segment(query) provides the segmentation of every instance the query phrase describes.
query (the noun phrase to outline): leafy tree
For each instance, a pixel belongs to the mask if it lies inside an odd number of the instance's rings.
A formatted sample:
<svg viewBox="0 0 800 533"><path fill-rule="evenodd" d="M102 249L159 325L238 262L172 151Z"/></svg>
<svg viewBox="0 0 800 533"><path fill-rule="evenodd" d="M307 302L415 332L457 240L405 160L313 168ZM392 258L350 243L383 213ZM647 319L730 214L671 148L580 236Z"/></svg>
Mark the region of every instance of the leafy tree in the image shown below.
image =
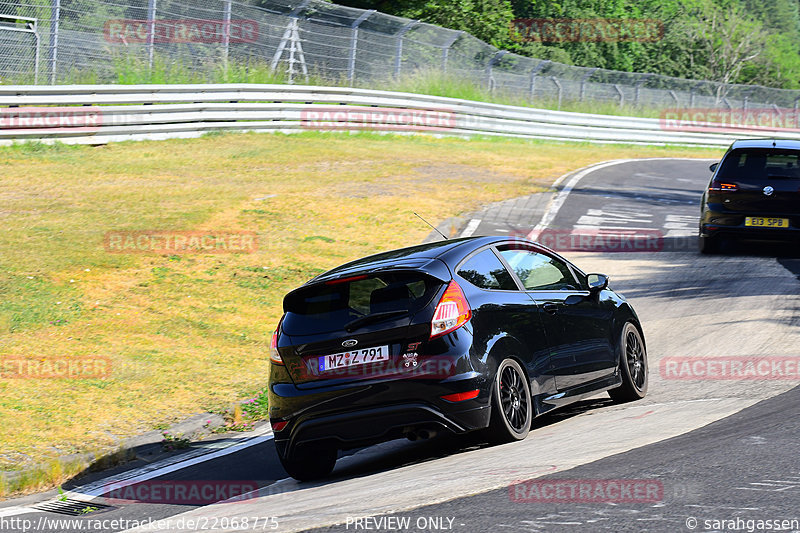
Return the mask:
<svg viewBox="0 0 800 533"><path fill-rule="evenodd" d="M790 88L800 87L800 3L795 0L633 0L333 0L340 4L385 12L465 31L497 47L525 55L569 64L635 72L649 72L690 79L708 79L729 83L756 83L770 86ZM664 32L656 42L519 42L509 24L514 18L570 19L652 19L662 23Z"/></svg>
<svg viewBox="0 0 800 533"><path fill-rule="evenodd" d="M334 3L365 9L374 9L385 13L419 20L457 30L464 31L499 48L506 48L510 41L510 28L514 15L510 0L407 0L398 2L381 0L341 0Z"/></svg>

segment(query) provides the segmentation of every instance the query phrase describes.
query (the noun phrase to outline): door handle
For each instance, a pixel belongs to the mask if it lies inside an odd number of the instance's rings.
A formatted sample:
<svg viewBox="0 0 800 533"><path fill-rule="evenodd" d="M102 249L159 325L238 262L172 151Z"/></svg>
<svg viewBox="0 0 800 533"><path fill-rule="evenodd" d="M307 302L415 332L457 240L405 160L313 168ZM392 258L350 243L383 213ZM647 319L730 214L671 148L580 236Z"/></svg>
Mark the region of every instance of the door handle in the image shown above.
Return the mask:
<svg viewBox="0 0 800 533"><path fill-rule="evenodd" d="M548 313L549 314L555 314L558 310L558 305L554 303L545 303L543 306L544 311Z"/></svg>

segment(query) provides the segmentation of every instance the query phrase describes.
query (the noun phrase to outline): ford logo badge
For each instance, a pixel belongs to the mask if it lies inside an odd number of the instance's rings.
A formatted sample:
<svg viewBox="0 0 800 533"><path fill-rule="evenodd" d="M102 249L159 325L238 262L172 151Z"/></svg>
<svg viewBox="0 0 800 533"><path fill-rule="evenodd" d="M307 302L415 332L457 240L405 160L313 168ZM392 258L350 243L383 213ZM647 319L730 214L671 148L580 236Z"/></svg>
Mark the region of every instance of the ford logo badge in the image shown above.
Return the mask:
<svg viewBox="0 0 800 533"><path fill-rule="evenodd" d="M346 348L352 347L356 345L358 342L358 340L352 339L348 340L346 340L342 342L342 346Z"/></svg>

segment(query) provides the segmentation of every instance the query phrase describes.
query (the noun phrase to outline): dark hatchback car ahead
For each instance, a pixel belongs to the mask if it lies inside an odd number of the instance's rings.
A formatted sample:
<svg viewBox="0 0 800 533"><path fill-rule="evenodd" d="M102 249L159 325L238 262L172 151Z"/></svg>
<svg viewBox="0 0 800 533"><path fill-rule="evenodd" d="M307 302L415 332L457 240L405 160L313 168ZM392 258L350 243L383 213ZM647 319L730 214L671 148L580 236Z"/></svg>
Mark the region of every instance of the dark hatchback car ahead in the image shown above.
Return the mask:
<svg viewBox="0 0 800 533"><path fill-rule="evenodd" d="M767 139L737 140L730 147L720 162L711 165L713 176L702 198L699 245L701 253L713 253L719 251L723 241L729 238L759 240L778 240L791 241L796 248L800 238L800 141Z"/></svg>
<svg viewBox="0 0 800 533"><path fill-rule="evenodd" d="M270 414L279 459L290 475L302 481L327 475L333 468L339 451L397 438L424 439L441 432L463 433L484 429L490 439L500 442L525 439L534 416L606 390L614 400L622 402L642 398L647 391L648 373L644 337L637 315L623 297L609 289L606 275L586 274L547 248L531 242L493 237L480 237L438 242L392 251L348 263L315 278L284 297L284 314L272 340L269 388Z"/></svg>

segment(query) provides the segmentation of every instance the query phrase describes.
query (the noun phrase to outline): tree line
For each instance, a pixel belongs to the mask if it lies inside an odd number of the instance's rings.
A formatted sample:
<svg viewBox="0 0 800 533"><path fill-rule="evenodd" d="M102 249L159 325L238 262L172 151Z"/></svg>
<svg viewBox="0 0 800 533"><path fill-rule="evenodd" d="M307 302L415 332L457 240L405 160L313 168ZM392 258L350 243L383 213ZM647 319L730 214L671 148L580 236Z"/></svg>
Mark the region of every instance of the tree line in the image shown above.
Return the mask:
<svg viewBox="0 0 800 533"><path fill-rule="evenodd" d="M602 0L335 0L339 4L384 12L467 32L497 47L524 55L574 65L633 72L646 72L691 79L705 79L727 83L757 84L788 89L800 88L800 1L794 0ZM543 42L522 34L513 21L520 19L634 19L656 21L660 29L658 37L646 40L578 39Z"/></svg>

